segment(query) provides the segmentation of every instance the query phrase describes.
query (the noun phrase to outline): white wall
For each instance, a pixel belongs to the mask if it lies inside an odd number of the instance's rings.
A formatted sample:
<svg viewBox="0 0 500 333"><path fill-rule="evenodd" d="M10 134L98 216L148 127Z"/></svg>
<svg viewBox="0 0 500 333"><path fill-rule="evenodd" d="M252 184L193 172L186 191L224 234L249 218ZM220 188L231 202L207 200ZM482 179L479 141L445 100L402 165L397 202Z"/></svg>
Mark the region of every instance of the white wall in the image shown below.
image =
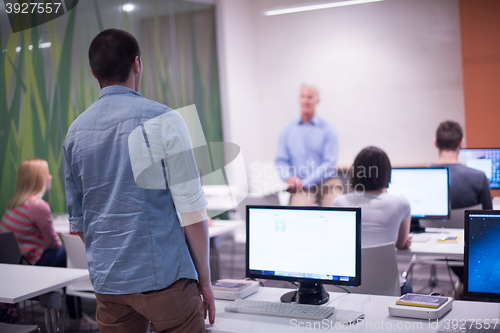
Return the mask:
<svg viewBox="0 0 500 333"><path fill-rule="evenodd" d="M458 0L394 0L276 16L264 16L261 11L295 3L304 4L318 2L313 0L217 0L221 75L225 124L225 140L240 144L247 163L273 160L280 131L285 124L299 114L298 92L301 82L310 82L321 89L321 101L316 111L335 126L339 134L340 146L339 165L349 165L360 150L367 145L376 145L386 150L394 165L421 165L435 161L437 154L433 146L434 132L439 122L449 119L464 123L464 114Z"/></svg>

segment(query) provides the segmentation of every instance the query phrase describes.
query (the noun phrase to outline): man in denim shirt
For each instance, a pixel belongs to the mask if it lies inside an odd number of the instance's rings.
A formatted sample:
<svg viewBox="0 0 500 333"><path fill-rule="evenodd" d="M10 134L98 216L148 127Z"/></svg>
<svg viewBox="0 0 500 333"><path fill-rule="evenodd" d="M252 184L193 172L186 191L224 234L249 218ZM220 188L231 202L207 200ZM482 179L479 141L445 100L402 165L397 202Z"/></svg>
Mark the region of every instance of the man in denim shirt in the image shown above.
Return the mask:
<svg viewBox="0 0 500 333"><path fill-rule="evenodd" d="M66 192L71 231L77 232L85 243L90 275L97 297L97 320L101 333L112 332L128 333L145 332L149 321L152 329L158 332L205 332L204 316L208 313L209 321L213 324L215 317L215 305L210 280L208 234L205 198L199 180L187 128L179 113L163 105L147 99L138 93L142 70L139 46L135 38L127 32L109 28L97 35L90 45L89 56L91 69L102 89L98 100L76 119L69 129L64 145ZM137 165L150 165L142 174L137 174Z"/></svg>

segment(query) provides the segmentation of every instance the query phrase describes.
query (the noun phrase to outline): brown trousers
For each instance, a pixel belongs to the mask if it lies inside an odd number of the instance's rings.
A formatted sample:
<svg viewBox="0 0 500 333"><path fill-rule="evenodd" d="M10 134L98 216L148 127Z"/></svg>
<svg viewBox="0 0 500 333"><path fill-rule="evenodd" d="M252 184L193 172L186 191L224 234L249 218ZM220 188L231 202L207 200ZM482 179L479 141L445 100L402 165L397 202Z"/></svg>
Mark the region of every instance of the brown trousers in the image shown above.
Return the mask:
<svg viewBox="0 0 500 333"><path fill-rule="evenodd" d="M97 302L96 317L100 333L142 333L146 332L149 321L151 329L156 332L169 333L206 333L202 301L195 280L187 279L180 279L165 289L140 293L116 295L96 293Z"/></svg>

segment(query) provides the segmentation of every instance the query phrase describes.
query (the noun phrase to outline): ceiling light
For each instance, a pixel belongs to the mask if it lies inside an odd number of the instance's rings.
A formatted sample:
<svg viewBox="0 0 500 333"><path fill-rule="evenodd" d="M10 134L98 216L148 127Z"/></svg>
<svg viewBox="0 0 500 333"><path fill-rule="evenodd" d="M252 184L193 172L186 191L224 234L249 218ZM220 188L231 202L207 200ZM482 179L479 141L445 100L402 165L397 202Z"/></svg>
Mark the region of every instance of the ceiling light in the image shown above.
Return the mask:
<svg viewBox="0 0 500 333"><path fill-rule="evenodd" d="M133 11L135 8L136 7L132 4L126 4L122 6L123 11L128 12Z"/></svg>
<svg viewBox="0 0 500 333"><path fill-rule="evenodd" d="M264 15L269 16L284 14L294 13L298 12L314 10L345 6L359 4L374 2L385 1L383 0L352 0L350 1L344 1L327 3L312 5L301 6L297 7L293 7L278 9L268 10L264 11Z"/></svg>
<svg viewBox="0 0 500 333"><path fill-rule="evenodd" d="M51 46L51 43L49 42L45 42L47 43L41 43L39 44L39 48L47 48Z"/></svg>
<svg viewBox="0 0 500 333"><path fill-rule="evenodd" d="M16 47L16 52L20 52L21 51L21 47Z"/></svg>

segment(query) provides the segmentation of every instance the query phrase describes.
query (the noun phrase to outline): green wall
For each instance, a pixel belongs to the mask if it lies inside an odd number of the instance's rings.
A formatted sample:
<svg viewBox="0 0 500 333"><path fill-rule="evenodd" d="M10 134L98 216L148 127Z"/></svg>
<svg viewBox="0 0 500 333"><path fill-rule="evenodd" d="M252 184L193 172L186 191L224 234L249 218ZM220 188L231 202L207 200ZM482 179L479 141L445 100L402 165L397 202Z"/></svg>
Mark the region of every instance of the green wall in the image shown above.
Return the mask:
<svg viewBox="0 0 500 333"><path fill-rule="evenodd" d="M100 91L97 82L90 74L87 53L92 38L103 29L116 28L127 30L139 39L144 63L144 71L140 94L175 108L196 104L207 142L222 142L222 129L215 32L215 11L213 6L177 1L141 1L136 11L128 13L121 11L121 1L82 1L71 11L58 19L25 31L14 33L4 23L0 24L0 206L2 213L14 190L17 168L22 160L35 157L47 160L53 177L53 189L45 196L54 212L65 212L65 205L62 146L69 126L97 97ZM50 47L44 48L37 47L41 43L50 43Z"/></svg>

